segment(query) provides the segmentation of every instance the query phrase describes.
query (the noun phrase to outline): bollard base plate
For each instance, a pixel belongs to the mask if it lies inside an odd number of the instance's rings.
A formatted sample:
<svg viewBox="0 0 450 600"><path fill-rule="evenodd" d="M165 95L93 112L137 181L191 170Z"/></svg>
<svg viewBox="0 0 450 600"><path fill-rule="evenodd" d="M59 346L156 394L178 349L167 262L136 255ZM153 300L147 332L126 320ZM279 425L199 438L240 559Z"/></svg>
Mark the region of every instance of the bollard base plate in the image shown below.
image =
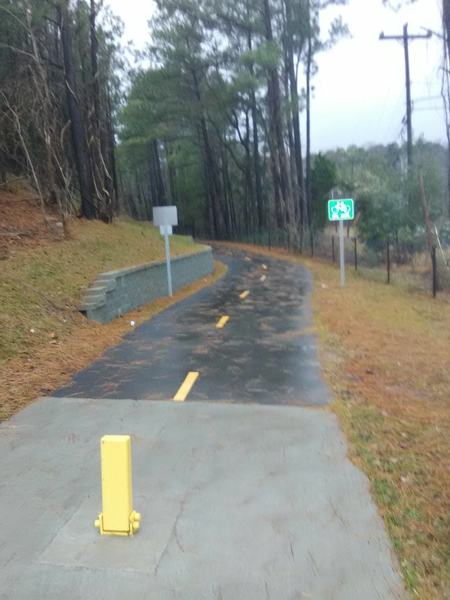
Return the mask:
<svg viewBox="0 0 450 600"><path fill-rule="evenodd" d="M103 524L103 513L100 513L94 524L96 528L98 528L101 535L131 536L135 534L140 529L141 515L137 511L132 511L129 518L129 530L108 530L104 529Z"/></svg>

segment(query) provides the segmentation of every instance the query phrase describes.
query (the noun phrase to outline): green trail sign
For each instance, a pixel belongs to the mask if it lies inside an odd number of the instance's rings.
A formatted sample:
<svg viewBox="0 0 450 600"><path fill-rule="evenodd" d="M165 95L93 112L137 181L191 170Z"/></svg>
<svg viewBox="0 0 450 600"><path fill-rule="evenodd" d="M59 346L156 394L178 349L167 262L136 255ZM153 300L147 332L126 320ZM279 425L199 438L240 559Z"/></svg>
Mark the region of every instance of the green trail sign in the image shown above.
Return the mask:
<svg viewBox="0 0 450 600"><path fill-rule="evenodd" d="M354 219L354 199L333 199L328 201L328 217L330 221L339 223L339 239L340 271L340 283L341 287L345 287L345 266L344 231L344 221L349 221Z"/></svg>
<svg viewBox="0 0 450 600"><path fill-rule="evenodd" d="M331 221L346 221L354 219L354 199L337 199L335 200L328 200L328 219Z"/></svg>

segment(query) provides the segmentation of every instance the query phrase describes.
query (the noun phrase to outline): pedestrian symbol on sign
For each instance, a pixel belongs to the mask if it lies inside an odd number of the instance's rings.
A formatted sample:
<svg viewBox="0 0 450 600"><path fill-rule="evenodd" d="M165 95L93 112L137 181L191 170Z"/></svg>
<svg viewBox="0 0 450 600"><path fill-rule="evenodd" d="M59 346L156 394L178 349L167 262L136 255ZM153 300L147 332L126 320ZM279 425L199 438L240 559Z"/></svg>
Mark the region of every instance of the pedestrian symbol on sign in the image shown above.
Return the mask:
<svg viewBox="0 0 450 600"><path fill-rule="evenodd" d="M339 199L337 200L330 200L328 203L328 215L330 221L345 221L354 219L354 203L352 199Z"/></svg>

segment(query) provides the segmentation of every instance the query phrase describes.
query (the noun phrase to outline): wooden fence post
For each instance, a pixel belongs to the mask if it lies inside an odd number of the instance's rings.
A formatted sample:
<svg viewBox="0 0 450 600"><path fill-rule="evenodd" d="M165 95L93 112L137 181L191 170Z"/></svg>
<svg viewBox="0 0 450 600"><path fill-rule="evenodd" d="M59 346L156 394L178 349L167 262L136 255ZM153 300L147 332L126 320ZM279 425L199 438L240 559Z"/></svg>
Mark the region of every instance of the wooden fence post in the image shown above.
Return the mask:
<svg viewBox="0 0 450 600"><path fill-rule="evenodd" d="M390 242L388 237L387 242L386 250L387 266L387 284L390 284L391 280L391 269L390 250Z"/></svg>
<svg viewBox="0 0 450 600"><path fill-rule="evenodd" d="M438 289L437 265L436 256L436 246L432 246L431 252L432 264L432 286L433 298L436 298L437 293Z"/></svg>

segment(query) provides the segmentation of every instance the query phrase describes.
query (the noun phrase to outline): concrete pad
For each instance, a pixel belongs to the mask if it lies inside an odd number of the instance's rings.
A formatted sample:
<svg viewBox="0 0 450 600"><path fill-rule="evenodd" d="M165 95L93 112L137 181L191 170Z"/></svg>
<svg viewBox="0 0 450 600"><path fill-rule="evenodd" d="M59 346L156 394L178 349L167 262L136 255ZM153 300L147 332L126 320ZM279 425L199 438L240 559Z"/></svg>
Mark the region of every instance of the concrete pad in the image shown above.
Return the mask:
<svg viewBox="0 0 450 600"><path fill-rule="evenodd" d="M367 479L346 459L346 446L334 416L327 411L295 407L130 401L47 398L36 403L0 427L0 598L90 599L141 598L150 599L300 599L371 600L403 598L403 588L382 523L369 494ZM99 461L99 439L105 433L130 433L133 438L135 509L142 513L142 530L133 538L100 537L93 523L101 507Z"/></svg>

